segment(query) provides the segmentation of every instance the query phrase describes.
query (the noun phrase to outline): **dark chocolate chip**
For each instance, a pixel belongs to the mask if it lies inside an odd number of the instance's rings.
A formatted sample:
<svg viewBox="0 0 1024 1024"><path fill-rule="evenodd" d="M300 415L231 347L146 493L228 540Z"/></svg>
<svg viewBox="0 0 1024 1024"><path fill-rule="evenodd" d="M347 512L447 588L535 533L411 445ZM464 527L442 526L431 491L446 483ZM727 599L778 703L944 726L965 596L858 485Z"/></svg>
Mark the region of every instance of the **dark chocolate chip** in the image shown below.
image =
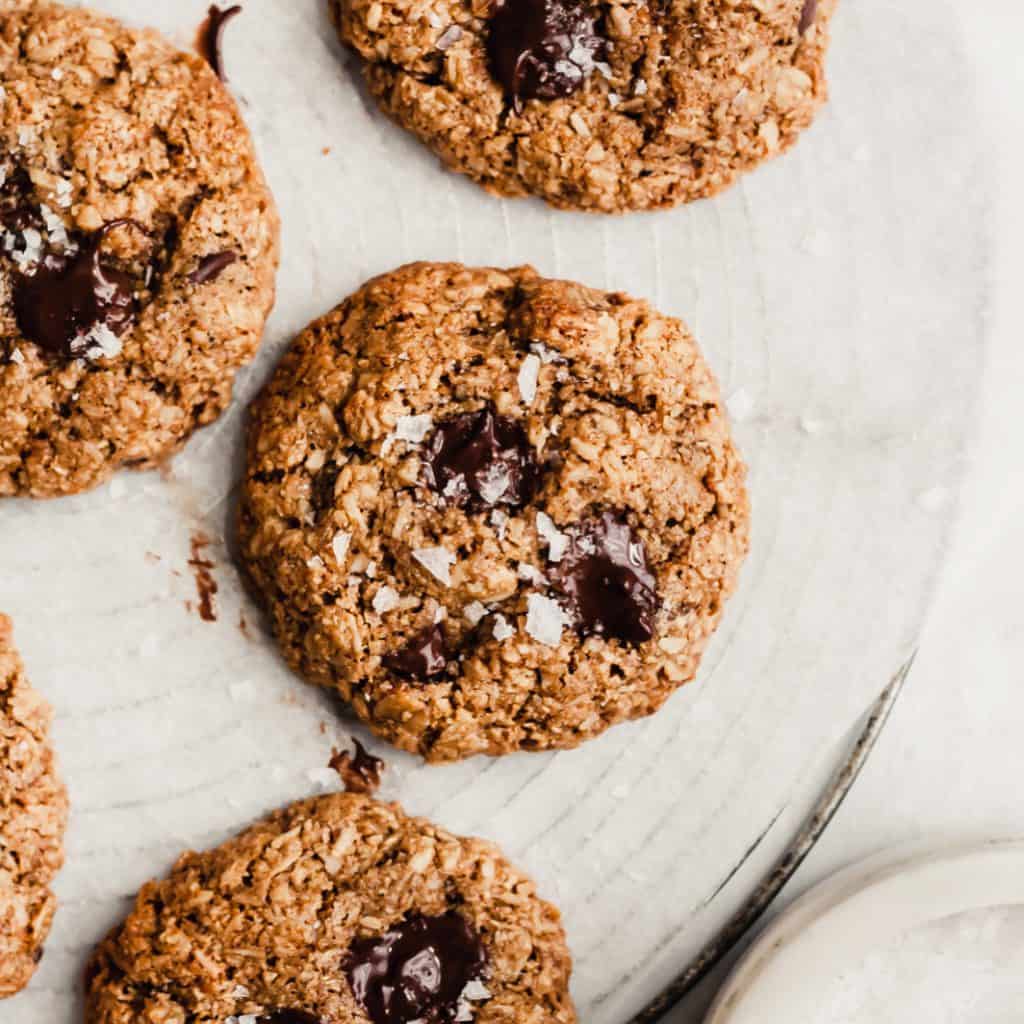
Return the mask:
<svg viewBox="0 0 1024 1024"><path fill-rule="evenodd" d="M100 230L75 255L48 253L32 273L16 275L13 290L15 316L22 334L55 357L76 358L87 354L90 344L88 336L96 327L103 326L119 338L135 320L135 284L131 276L105 262L101 254L102 239L113 229L124 226L140 227L132 221L114 221Z"/></svg>
<svg viewBox="0 0 1024 1024"><path fill-rule="evenodd" d="M379 788L385 764L383 760L369 753L357 739L353 738L354 754L347 751L335 751L328 765L338 773L348 791L370 795Z"/></svg>
<svg viewBox="0 0 1024 1024"><path fill-rule="evenodd" d="M256 1018L257 1024L323 1024L321 1018L304 1011L289 1009L277 1009Z"/></svg>
<svg viewBox="0 0 1024 1024"><path fill-rule="evenodd" d="M814 22L817 11L817 0L804 0L799 23L798 30L801 35L805 34Z"/></svg>
<svg viewBox="0 0 1024 1024"><path fill-rule="evenodd" d="M412 915L378 938L359 939L352 943L344 962L344 968L355 999L374 1024L453 1024L459 1014L462 993L470 982L482 980L487 964L486 953L477 931L460 915L451 912L435 917Z"/></svg>
<svg viewBox="0 0 1024 1024"><path fill-rule="evenodd" d="M605 41L597 32L597 12L584 0L497 0L498 5L491 19L487 46L494 75L517 104L526 99L551 99L569 96L579 89L605 53Z"/></svg>
<svg viewBox="0 0 1024 1024"><path fill-rule="evenodd" d="M207 255L201 259L196 269L188 275L188 279L191 284L199 286L217 279L226 268L236 262L239 258L238 253L229 250L218 253Z"/></svg>
<svg viewBox="0 0 1024 1024"><path fill-rule="evenodd" d="M222 52L223 33L228 22L243 11L239 4L223 10L216 5L210 5L208 16L200 27L197 37L197 48L221 81L226 81L223 65Z"/></svg>
<svg viewBox="0 0 1024 1024"><path fill-rule="evenodd" d="M554 585L566 598L579 630L585 634L596 634L634 644L646 642L653 638L656 617L660 604L655 578L648 565L643 543L635 534L624 516L610 511L587 519L567 531L569 543L562 560L549 567L549 575Z"/></svg>
<svg viewBox="0 0 1024 1024"><path fill-rule="evenodd" d="M529 502L536 492L539 476L537 460L522 425L515 420L497 415L492 407L477 412L458 415L442 422L434 432L427 445L424 463L427 483L436 491L457 504L475 508L520 507Z"/></svg>
<svg viewBox="0 0 1024 1024"><path fill-rule="evenodd" d="M415 635L403 649L387 656L384 660L385 666L396 674L412 679L428 679L443 674L448 664L448 656L447 645L441 624L435 624Z"/></svg>

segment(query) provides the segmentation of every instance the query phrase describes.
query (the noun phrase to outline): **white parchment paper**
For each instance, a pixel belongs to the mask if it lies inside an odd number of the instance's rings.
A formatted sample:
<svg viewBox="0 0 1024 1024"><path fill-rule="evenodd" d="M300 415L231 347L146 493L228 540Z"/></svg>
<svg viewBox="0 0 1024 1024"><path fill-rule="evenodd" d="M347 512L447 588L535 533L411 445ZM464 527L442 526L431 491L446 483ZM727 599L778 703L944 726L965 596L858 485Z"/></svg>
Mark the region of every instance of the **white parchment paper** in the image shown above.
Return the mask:
<svg viewBox="0 0 1024 1024"><path fill-rule="evenodd" d="M3 1024L79 1021L81 971L91 946L124 914L138 885L168 869L180 850L214 845L268 809L335 785L325 761L353 730L324 696L295 679L281 663L231 564L229 548L245 408L293 334L372 275L411 259L434 258L503 265L531 262L542 272L642 294L690 323L720 375L750 469L756 519L753 555L698 683L677 695L657 718L620 728L578 751L431 768L391 754L387 795L451 828L497 839L562 907L576 960L575 995L587 1024L618 1024L661 987L724 919L777 850L857 717L914 649L953 519L983 359L987 240L984 145L973 116L971 79L945 1L846 0L835 23L832 104L797 149L715 200L675 211L610 219L555 212L534 201L499 201L454 176L374 111L326 22L321 0L249 0L226 36L226 64L282 209L285 237L279 301L259 361L240 378L236 406L174 461L170 474L124 475L97 493L50 504L0 504L0 607L12 615L33 680L57 707L56 738L74 806L58 917L39 973L28 991L0 1008ZM155 25L187 47L205 12L206 0L98 0L95 5L130 21ZM196 598L188 562L190 537L199 529L213 537L219 621L207 624L185 606Z"/></svg>

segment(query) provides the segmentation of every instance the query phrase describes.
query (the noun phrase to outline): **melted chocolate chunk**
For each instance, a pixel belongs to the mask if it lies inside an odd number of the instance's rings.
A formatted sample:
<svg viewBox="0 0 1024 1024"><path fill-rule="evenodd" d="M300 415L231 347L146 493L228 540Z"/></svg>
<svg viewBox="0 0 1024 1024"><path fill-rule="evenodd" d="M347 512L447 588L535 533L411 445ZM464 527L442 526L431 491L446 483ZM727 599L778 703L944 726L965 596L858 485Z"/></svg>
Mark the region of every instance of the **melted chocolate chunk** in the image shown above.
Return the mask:
<svg viewBox="0 0 1024 1024"><path fill-rule="evenodd" d="M445 671L448 661L447 645L441 625L435 624L415 635L405 648L384 658L385 666L396 674L412 679L428 679L440 675Z"/></svg>
<svg viewBox="0 0 1024 1024"><path fill-rule="evenodd" d="M77 254L47 253L33 273L16 275L13 288L14 311L19 328L25 337L56 357L75 358L85 355L90 347L89 334L98 327L103 327L119 338L135 320L135 284L131 276L105 262L101 254L101 243L106 234L118 227L137 225L129 221L115 221L105 226L84 244Z"/></svg>
<svg viewBox="0 0 1024 1024"><path fill-rule="evenodd" d="M817 0L804 0L799 23L798 30L801 35L805 34L814 22L817 11Z"/></svg>
<svg viewBox="0 0 1024 1024"><path fill-rule="evenodd" d="M425 473L428 485L457 504L480 508L493 508L499 506L521 507L530 501L537 489L539 471L535 455L522 426L515 420L497 415L493 409L488 407L478 412L459 415L442 422L436 429L427 446L425 461Z"/></svg>
<svg viewBox="0 0 1024 1024"><path fill-rule="evenodd" d="M491 19L488 46L493 73L517 104L526 99L551 99L569 96L578 90L605 53L605 42L597 30L597 12L584 0L497 0L496 10Z"/></svg>
<svg viewBox="0 0 1024 1024"><path fill-rule="evenodd" d="M324 1024L320 1018L304 1011L289 1009L279 1009L255 1018L258 1024Z"/></svg>
<svg viewBox="0 0 1024 1024"><path fill-rule="evenodd" d="M452 1024L459 1013L462 992L470 982L482 980L487 962L486 952L476 930L460 915L451 912L435 917L412 915L379 938L358 939L352 944L343 964L355 999L374 1024Z"/></svg>
<svg viewBox="0 0 1024 1024"><path fill-rule="evenodd" d="M200 53L204 57L221 81L227 81L223 66L222 51L223 33L228 22L243 11L239 4L223 10L216 5L211 5L206 19L200 27L197 37L196 46Z"/></svg>
<svg viewBox="0 0 1024 1024"><path fill-rule="evenodd" d="M0 222L5 230L15 233L23 232L27 229L43 230L44 224L39 207L30 201L33 191L33 186L30 176L23 167L17 166L8 172L0 189Z"/></svg>
<svg viewBox="0 0 1024 1024"><path fill-rule="evenodd" d="M347 791L370 795L379 788L385 764L383 760L369 753L359 741L353 738L354 754L347 751L335 751L328 765L339 774Z"/></svg>
<svg viewBox="0 0 1024 1024"><path fill-rule="evenodd" d="M648 565L644 546L623 516L610 512L606 512L584 521L568 532L570 540L567 550L561 561L550 567L549 573L554 584L566 597L579 629L586 634L597 634L636 645L653 638L656 615L660 605L655 578Z"/></svg>
<svg viewBox="0 0 1024 1024"><path fill-rule="evenodd" d="M196 269L188 275L189 282L197 286L216 280L226 268L236 262L240 258L236 252L229 250L218 253L207 255L201 259Z"/></svg>

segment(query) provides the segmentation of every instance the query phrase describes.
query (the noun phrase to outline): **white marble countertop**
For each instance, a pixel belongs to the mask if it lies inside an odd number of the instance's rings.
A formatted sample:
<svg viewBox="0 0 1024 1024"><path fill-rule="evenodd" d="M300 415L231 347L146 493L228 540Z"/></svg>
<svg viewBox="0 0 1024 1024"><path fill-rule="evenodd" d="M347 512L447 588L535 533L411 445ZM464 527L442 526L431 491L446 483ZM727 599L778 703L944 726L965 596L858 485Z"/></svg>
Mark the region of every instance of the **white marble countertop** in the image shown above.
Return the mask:
<svg viewBox="0 0 1024 1024"><path fill-rule="evenodd" d="M991 114L999 188L996 223L997 273L990 306L992 339L985 397L980 413L979 433L952 552L914 670L875 753L826 835L782 895L775 912L839 867L894 844L917 839L935 840L1024 833L1024 812L1019 774L1024 734L1024 629L1021 622L1024 594L1024 423L1021 413L1024 361L1019 296L1024 270L1024 197L1019 188L1024 151L1022 108L1024 69L1018 45L1024 34L1024 7L1016 0L989 0L984 4L963 4L965 27ZM723 967L671 1018L672 1024L698 1021L727 969ZM1012 923L1024 936L1024 915L1016 915ZM1008 957L1020 947L1007 939Z"/></svg>

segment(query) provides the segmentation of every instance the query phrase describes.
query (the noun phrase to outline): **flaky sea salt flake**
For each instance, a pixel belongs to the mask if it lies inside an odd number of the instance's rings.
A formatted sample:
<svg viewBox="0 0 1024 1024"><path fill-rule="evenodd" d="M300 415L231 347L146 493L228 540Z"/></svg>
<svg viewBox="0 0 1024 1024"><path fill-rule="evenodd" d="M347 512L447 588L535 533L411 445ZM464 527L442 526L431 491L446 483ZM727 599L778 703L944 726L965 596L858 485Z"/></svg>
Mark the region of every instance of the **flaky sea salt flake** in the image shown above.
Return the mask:
<svg viewBox="0 0 1024 1024"><path fill-rule="evenodd" d="M496 505L505 498L512 486L512 481L507 467L498 462L494 462L488 467L483 475L478 479L478 487L480 496L487 505Z"/></svg>
<svg viewBox="0 0 1024 1024"><path fill-rule="evenodd" d="M500 509L496 509L491 512L490 519L490 523L497 533L500 540L504 540L506 535L509 519L508 514Z"/></svg>
<svg viewBox="0 0 1024 1024"><path fill-rule="evenodd" d="M400 595L392 588L388 586L383 586L377 592L374 597L372 604L373 610L378 614L383 614L395 609L400 602Z"/></svg>
<svg viewBox="0 0 1024 1024"><path fill-rule="evenodd" d="M433 428L433 418L427 414L422 415L404 416L398 418L393 436L395 440L400 440L412 444L421 444Z"/></svg>
<svg viewBox="0 0 1024 1024"><path fill-rule="evenodd" d="M498 614L495 618L494 624L492 632L495 639L499 642L503 642L516 635L516 630L503 615Z"/></svg>
<svg viewBox="0 0 1024 1024"><path fill-rule="evenodd" d="M534 593L528 596L526 631L529 635L540 643L550 647L557 647L561 640L563 632L570 623L568 615L556 601L546 596Z"/></svg>
<svg viewBox="0 0 1024 1024"><path fill-rule="evenodd" d="M119 337L104 323L97 323L83 336L72 343L72 354L76 356L80 352L88 360L98 360L104 358L114 358L122 352L122 343Z"/></svg>
<svg viewBox="0 0 1024 1024"><path fill-rule="evenodd" d="M741 387L734 392L727 400L727 406L730 416L737 422L744 422L750 418L754 410L754 400L746 389Z"/></svg>
<svg viewBox="0 0 1024 1024"><path fill-rule="evenodd" d="M538 355L531 353L524 360L518 375L518 386L523 402L528 405L532 405L537 395L540 369L542 364L541 359Z"/></svg>
<svg viewBox="0 0 1024 1024"><path fill-rule="evenodd" d="M445 586L451 586L451 568L455 563L456 559L455 555L443 547L437 546L426 548L414 549L412 553L414 559L421 565L433 576Z"/></svg>
<svg viewBox="0 0 1024 1024"><path fill-rule="evenodd" d="M487 614L487 608L481 601L474 601L464 607L463 612L465 619L473 626L478 625Z"/></svg>
<svg viewBox="0 0 1024 1024"><path fill-rule="evenodd" d="M528 563L520 562L518 565L518 576L524 580L538 586L546 584L547 580L543 573L536 567Z"/></svg>
<svg viewBox="0 0 1024 1024"><path fill-rule="evenodd" d="M539 535L548 545L548 557L551 562L557 563L562 560L569 546L569 537L558 529L552 518L541 510L537 514L537 527Z"/></svg>

